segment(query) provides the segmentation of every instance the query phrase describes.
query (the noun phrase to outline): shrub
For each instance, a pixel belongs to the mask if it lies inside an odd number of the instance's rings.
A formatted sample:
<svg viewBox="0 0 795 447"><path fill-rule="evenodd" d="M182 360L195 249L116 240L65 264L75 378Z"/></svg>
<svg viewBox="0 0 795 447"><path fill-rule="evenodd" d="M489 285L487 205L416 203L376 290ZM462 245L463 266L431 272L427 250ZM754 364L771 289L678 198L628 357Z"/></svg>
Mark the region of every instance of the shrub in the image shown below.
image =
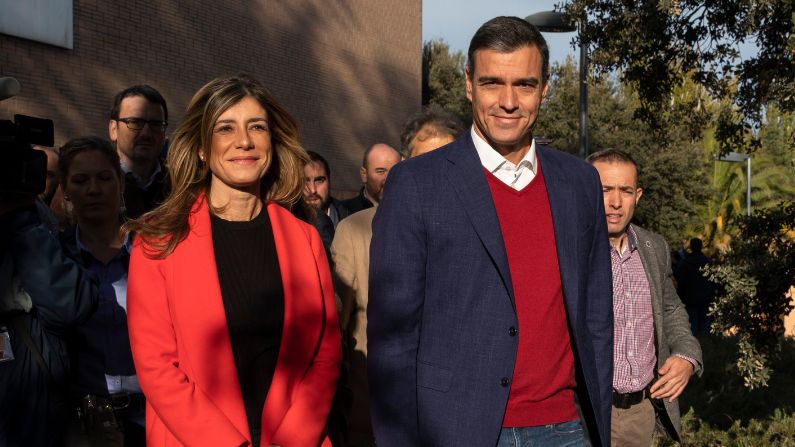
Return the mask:
<svg viewBox="0 0 795 447"><path fill-rule="evenodd" d="M714 321L711 328L713 334L736 334L735 338L738 348L735 364L747 388L752 389L766 386L771 376L770 362L779 353L783 332L783 317L793 309L787 294L795 282L795 241L792 234L795 229L795 202L784 202L778 208L755 211L754 215L741 223L739 236L733 239L729 250L719 264L703 267L707 277L720 287L715 301L709 309Z"/></svg>

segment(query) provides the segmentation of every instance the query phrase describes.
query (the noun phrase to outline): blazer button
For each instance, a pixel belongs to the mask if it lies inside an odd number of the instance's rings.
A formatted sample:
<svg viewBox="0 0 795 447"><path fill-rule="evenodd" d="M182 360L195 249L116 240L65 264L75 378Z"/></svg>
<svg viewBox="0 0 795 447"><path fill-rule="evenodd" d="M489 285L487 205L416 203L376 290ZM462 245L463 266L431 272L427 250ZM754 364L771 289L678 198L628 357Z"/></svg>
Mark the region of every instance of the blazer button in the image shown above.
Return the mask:
<svg viewBox="0 0 795 447"><path fill-rule="evenodd" d="M506 377L504 377L500 379L500 385L503 387L507 387L509 384L509 379Z"/></svg>
<svg viewBox="0 0 795 447"><path fill-rule="evenodd" d="M518 331L514 326L510 327L508 332L511 337L513 337L517 335Z"/></svg>

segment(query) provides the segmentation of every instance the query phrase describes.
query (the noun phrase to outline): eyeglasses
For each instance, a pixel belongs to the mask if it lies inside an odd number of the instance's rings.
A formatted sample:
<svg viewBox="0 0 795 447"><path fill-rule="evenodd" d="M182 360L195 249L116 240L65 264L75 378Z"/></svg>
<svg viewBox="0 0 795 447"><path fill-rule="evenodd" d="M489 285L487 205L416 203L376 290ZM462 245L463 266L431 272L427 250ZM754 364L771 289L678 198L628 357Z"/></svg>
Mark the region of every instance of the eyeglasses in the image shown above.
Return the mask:
<svg viewBox="0 0 795 447"><path fill-rule="evenodd" d="M166 121L156 120L145 120L141 118L117 118L116 121L123 122L129 129L134 131L138 131L142 130L145 125L149 125L150 129L153 130L163 132L166 130L168 124Z"/></svg>

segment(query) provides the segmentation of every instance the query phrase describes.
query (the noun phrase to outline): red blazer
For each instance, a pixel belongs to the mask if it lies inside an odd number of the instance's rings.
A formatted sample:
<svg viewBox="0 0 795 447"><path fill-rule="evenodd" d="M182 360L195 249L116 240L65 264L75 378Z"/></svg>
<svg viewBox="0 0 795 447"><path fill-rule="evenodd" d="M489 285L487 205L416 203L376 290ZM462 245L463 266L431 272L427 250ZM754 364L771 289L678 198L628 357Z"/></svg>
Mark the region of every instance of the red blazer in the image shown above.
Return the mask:
<svg viewBox="0 0 795 447"><path fill-rule="evenodd" d="M228 331L215 261L207 201L201 196L194 205L189 217L190 233L165 260L145 258L141 238L136 239L131 256L128 283L128 321L131 345L138 378L147 399L146 424L147 446L241 446L251 440ZM284 291L285 312L283 332L276 370L263 408L261 446L315 446L328 443L324 430L339 373L341 346L331 275L323 246L315 230L275 203L267 203L267 209L272 225Z"/></svg>

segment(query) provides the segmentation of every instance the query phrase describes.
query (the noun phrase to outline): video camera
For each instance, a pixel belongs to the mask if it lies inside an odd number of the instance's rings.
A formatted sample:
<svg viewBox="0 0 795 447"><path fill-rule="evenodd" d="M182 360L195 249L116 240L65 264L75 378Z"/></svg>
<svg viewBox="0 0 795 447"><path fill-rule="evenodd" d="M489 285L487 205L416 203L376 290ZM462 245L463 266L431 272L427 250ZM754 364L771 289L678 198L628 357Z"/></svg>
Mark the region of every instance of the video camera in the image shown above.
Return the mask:
<svg viewBox="0 0 795 447"><path fill-rule="evenodd" d="M43 192L46 184L47 157L44 152L32 148L33 144L51 147L54 145L54 129L52 120L16 114L13 122L8 120L0 120L0 199L9 196L30 195L34 196ZM15 78L0 78L0 101L15 96L20 91L20 84Z"/></svg>

